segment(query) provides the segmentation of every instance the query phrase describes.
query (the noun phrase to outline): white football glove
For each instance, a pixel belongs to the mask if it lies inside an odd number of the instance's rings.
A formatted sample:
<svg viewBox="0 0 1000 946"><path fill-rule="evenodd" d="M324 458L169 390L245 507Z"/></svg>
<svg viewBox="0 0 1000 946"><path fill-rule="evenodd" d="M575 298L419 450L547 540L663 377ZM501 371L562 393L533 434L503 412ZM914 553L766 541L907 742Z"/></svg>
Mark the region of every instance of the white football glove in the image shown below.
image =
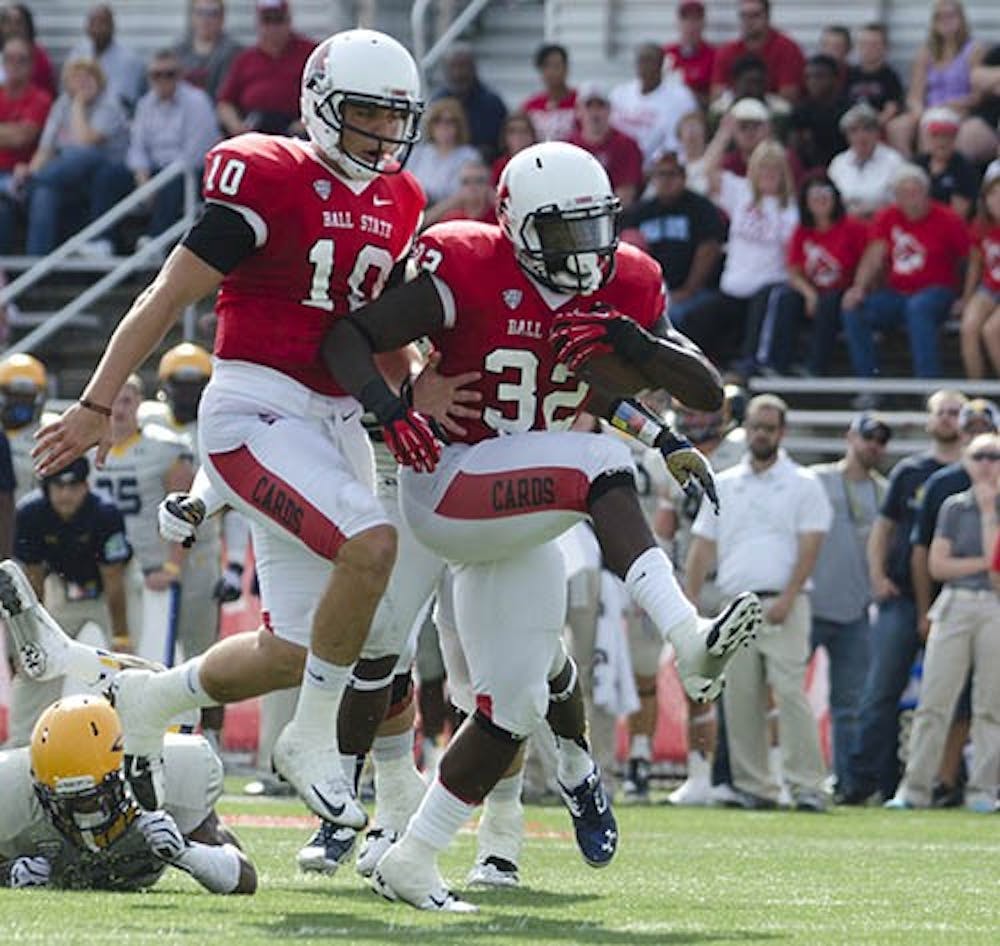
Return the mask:
<svg viewBox="0 0 1000 946"><path fill-rule="evenodd" d="M668 430L659 439L657 443L668 470L687 495L697 496L699 486L712 504L715 512L718 516L720 506L712 468L707 458L685 438L677 436Z"/></svg>
<svg viewBox="0 0 1000 946"><path fill-rule="evenodd" d="M170 864L178 860L187 848L187 843L172 817L164 811L142 812L137 819L136 824L154 855Z"/></svg>
<svg viewBox="0 0 1000 946"><path fill-rule="evenodd" d="M195 541L198 529L205 517L206 507L202 500L187 493L174 492L167 495L161 502L158 508L158 522L160 534L165 541L177 543L188 547Z"/></svg>
<svg viewBox="0 0 1000 946"><path fill-rule="evenodd" d="M51 864L45 856L26 857L17 858L10 867L9 881L11 889L48 886L51 876Z"/></svg>

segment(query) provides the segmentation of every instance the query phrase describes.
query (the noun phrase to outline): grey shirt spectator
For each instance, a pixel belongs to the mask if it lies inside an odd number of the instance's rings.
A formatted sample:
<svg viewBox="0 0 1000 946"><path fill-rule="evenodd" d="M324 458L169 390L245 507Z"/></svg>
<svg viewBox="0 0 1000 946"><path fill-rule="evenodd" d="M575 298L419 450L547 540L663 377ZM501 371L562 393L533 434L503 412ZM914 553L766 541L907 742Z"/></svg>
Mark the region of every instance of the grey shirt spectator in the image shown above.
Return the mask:
<svg viewBox="0 0 1000 946"><path fill-rule="evenodd" d="M872 597L866 554L868 537L886 491L886 481L875 472L868 482L851 481L845 476L840 463L836 462L809 467L822 483L833 509L832 524L824 539L812 577L813 583L811 597L813 617L844 624L858 620L863 616Z"/></svg>
<svg viewBox="0 0 1000 946"><path fill-rule="evenodd" d="M145 88L145 67L141 58L114 38L114 16L109 6L103 4L93 7L88 14L86 25L86 36L76 43L67 58L93 58L100 64L107 79L108 86L129 110L133 109Z"/></svg>
<svg viewBox="0 0 1000 946"><path fill-rule="evenodd" d="M204 89L213 100L231 63L242 47L224 30L225 9L221 0L192 0L190 9L191 17L191 33L175 45L174 50L180 63L184 79L197 87Z"/></svg>
<svg viewBox="0 0 1000 946"><path fill-rule="evenodd" d="M110 161L123 161L128 147L128 121L123 107L114 93L108 88L101 92L87 107L88 122L93 129L104 136L100 146ZM50 111L39 142L39 150L58 152L65 148L79 144L74 137L72 126L72 99L65 91L58 98Z"/></svg>
<svg viewBox="0 0 1000 946"><path fill-rule="evenodd" d="M128 167L135 172L148 172L160 169L178 159L182 160L192 169L199 169L206 153L220 138L213 104L207 93L181 80L170 98L161 97L155 90L146 93L138 103L132 125L130 143L126 160Z"/></svg>
<svg viewBox="0 0 1000 946"><path fill-rule="evenodd" d="M982 522L980 512L974 492L970 489L949 497L945 500L938 517L935 536L951 541L951 556L958 558L977 558L987 554L982 547ZM945 583L945 587L960 588L978 591L988 591L992 588L988 572L985 568L980 572L950 579Z"/></svg>

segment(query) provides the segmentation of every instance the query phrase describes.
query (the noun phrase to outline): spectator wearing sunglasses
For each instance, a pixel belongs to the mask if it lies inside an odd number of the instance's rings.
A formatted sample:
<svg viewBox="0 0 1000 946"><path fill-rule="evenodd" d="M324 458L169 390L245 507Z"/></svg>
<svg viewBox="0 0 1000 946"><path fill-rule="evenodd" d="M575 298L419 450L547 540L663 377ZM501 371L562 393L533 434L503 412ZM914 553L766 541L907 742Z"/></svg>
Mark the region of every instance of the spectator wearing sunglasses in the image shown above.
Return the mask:
<svg viewBox="0 0 1000 946"><path fill-rule="evenodd" d="M871 629L868 614L872 597L865 546L887 490L887 482L879 472L892 431L885 419L868 412L855 416L847 431L845 456L835 462L815 465L810 468L821 482L833 509L833 520L821 546L813 576L810 651L823 647L828 655L833 744L833 769L838 791L842 791L848 782L849 756L857 735L861 697L870 657Z"/></svg>
<svg viewBox="0 0 1000 946"><path fill-rule="evenodd" d="M204 90L214 99L229 67L241 47L225 30L225 9L224 0L192 0L190 8L190 33L174 47L180 62L184 80Z"/></svg>
<svg viewBox="0 0 1000 946"><path fill-rule="evenodd" d="M165 167L180 159L195 175L200 170L206 153L220 138L213 103L205 92L181 79L181 65L175 51L165 49L154 53L148 71L150 90L139 100L131 129L130 142L126 162L135 179L136 186L140 186ZM159 235L180 217L183 205L184 178L176 178L155 194L147 235Z"/></svg>
<svg viewBox="0 0 1000 946"><path fill-rule="evenodd" d="M931 629L925 653L921 693L911 732L907 766L898 790L886 807L898 810L930 806L934 779L944 747L951 718L971 668L972 676L972 725L973 761L965 797L966 808L977 813L995 813L997 805L998 773L1000 769L1000 604L989 578L991 552L997 539L998 485L1000 481L1000 435L987 433L975 437L965 448L962 461L971 482L970 488L948 498L941 508L929 556L931 575L943 583L942 592L931 611Z"/></svg>

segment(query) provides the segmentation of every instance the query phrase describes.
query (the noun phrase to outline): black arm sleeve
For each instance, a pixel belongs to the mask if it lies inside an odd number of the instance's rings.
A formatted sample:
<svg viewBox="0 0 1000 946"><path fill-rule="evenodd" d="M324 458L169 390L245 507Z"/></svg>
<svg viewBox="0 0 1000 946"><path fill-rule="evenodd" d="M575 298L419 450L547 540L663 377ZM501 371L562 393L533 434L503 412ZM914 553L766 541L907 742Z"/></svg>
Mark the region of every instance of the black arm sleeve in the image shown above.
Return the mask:
<svg viewBox="0 0 1000 946"><path fill-rule="evenodd" d="M371 410L381 417L387 408L385 384L372 356L376 352L393 351L416 339L435 334L443 328L445 315L439 294L430 274L423 273L413 281L384 292L379 298L361 309L339 320L325 336L322 346L322 357L328 369L341 385L360 399L367 410ZM379 403L366 403L376 397Z"/></svg>
<svg viewBox="0 0 1000 946"><path fill-rule="evenodd" d="M229 273L242 261L256 250L256 237L248 222L236 211L221 204L209 202L204 205L198 218L182 241L183 245L210 266L222 273Z"/></svg>

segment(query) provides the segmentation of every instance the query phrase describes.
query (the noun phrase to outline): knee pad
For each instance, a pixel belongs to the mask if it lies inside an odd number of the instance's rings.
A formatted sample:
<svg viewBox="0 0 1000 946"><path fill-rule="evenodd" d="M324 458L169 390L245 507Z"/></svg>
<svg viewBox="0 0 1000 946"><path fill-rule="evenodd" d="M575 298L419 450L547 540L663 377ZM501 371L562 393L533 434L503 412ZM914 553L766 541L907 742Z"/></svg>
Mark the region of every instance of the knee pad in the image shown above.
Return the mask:
<svg viewBox="0 0 1000 946"><path fill-rule="evenodd" d="M410 671L403 673L398 673L393 677L390 694L390 705L385 718L390 719L403 713L413 702L413 683Z"/></svg>
<svg viewBox="0 0 1000 946"><path fill-rule="evenodd" d="M557 675L549 680L549 703L563 703L571 697L578 681L578 669L572 658L567 655L562 669Z"/></svg>
<svg viewBox="0 0 1000 946"><path fill-rule="evenodd" d="M499 726L481 710L477 709L472 715L473 723L492 738L498 741L506 743L519 743L523 742L526 736L516 734Z"/></svg>

